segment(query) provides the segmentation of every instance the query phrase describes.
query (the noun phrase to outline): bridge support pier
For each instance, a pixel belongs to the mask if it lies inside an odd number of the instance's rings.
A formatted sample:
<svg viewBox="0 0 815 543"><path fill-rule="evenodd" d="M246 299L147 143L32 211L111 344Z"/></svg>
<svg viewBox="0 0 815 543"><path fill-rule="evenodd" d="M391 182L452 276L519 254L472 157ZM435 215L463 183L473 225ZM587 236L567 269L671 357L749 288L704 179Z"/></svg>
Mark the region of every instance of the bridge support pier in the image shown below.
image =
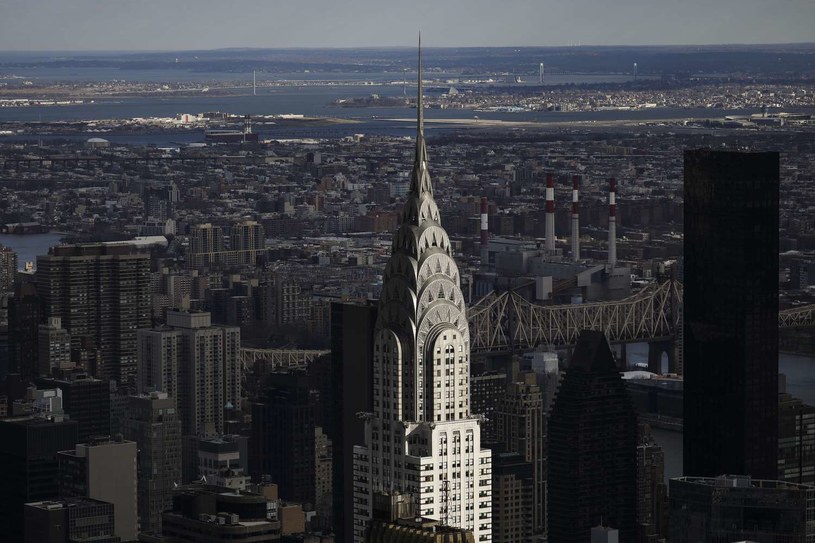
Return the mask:
<svg viewBox="0 0 815 543"><path fill-rule="evenodd" d="M617 364L617 367L620 372L628 371L627 344L625 343L621 343L616 345L612 346L612 352L614 353Z"/></svg>
<svg viewBox="0 0 815 543"><path fill-rule="evenodd" d="M675 352L672 340L660 340L648 342L648 371L657 374L662 374L661 362L663 353L668 355L668 371L674 371L675 359Z"/></svg>

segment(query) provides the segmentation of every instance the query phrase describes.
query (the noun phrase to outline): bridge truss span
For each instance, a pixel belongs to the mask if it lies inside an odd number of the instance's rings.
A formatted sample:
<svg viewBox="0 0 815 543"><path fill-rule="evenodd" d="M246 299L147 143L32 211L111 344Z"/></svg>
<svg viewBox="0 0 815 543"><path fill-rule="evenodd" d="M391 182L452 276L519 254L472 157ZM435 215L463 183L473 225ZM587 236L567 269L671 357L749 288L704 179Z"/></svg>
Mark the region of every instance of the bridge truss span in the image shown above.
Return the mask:
<svg viewBox="0 0 815 543"><path fill-rule="evenodd" d="M798 328L815 326L815 305L808 305L799 307L787 309L779 312L779 326L783 328Z"/></svg>
<svg viewBox="0 0 815 543"><path fill-rule="evenodd" d="M630 297L619 301L561 305L541 305L530 302L514 292L509 291L499 294L492 293L473 306L469 312L470 328L473 335L472 349L477 352L516 349L527 350L542 345L566 346L575 344L580 331L587 329L603 331L611 342L649 341L654 339L672 337L678 322L678 306L682 298L681 283L668 281L664 283L651 285Z"/></svg>
<svg viewBox="0 0 815 543"><path fill-rule="evenodd" d="M574 345L581 330L587 329L603 331L611 343L650 342L676 338L681 326L682 283L673 281L652 284L628 298L614 301L561 305L542 305L531 302L514 292L490 293L468 309L472 352L528 350L541 346L567 346ZM779 311L779 328L815 327L815 304Z"/></svg>

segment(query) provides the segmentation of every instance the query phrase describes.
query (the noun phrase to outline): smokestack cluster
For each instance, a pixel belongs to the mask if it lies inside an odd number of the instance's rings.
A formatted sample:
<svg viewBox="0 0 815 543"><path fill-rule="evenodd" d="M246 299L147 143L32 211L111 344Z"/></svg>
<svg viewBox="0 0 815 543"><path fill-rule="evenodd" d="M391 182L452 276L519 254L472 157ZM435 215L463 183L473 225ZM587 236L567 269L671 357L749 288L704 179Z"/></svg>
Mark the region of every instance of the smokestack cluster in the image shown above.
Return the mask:
<svg viewBox="0 0 815 543"><path fill-rule="evenodd" d="M579 194L580 176L576 175L573 175L572 205L571 226L571 248L572 260L577 263L580 259L579 222Z"/></svg>
<svg viewBox="0 0 815 543"><path fill-rule="evenodd" d="M555 214L554 191L554 179L552 174L547 174L546 200L545 247L550 254L555 252Z"/></svg>
<svg viewBox="0 0 815 543"><path fill-rule="evenodd" d="M610 178L609 204L608 253L608 263L612 268L615 267L617 261L616 248L616 182L615 178Z"/></svg>

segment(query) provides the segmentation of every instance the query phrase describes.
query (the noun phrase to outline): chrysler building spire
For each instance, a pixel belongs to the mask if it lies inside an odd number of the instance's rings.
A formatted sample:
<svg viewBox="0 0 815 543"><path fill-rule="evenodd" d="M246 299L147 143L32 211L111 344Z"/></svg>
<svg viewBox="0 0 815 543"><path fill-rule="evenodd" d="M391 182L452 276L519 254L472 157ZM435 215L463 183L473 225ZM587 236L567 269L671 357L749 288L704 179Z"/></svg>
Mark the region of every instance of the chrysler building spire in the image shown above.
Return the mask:
<svg viewBox="0 0 815 543"><path fill-rule="evenodd" d="M417 95L417 128L416 149L413 169L411 177L411 183L410 192L416 192L420 195L425 192L429 192L432 197L433 191L432 185L428 171L428 162L426 144L424 134L423 79L421 39L421 34L419 34L418 68Z"/></svg>
<svg viewBox="0 0 815 543"><path fill-rule="evenodd" d="M410 184L398 229L394 235L390 258L385 268L374 337L373 412L366 415L366 441L354 448L355 480L354 526L356 543L363 542L366 525L371 518L374 496L383 493L410 494L419 506L418 515L436 519L447 525L473 530L477 542L491 542L490 490L491 486L491 451L481 448L480 420L470 412L470 338L465 303L460 287L460 274L452 253L450 240L442 225L431 182L423 128L422 55L420 42L419 53L416 150Z"/></svg>

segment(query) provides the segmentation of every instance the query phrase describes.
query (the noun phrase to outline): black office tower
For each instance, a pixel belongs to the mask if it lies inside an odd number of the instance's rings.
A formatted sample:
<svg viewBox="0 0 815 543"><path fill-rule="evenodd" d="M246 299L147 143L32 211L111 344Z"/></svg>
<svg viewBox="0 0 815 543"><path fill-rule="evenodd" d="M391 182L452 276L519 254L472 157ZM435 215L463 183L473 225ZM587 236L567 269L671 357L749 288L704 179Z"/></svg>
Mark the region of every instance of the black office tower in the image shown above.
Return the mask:
<svg viewBox="0 0 815 543"><path fill-rule="evenodd" d="M684 160L684 471L686 476L711 477L727 474L749 475L755 478L775 479L777 474L778 436L778 270L779 232L779 153L721 152L701 149L685 151Z"/></svg>
<svg viewBox="0 0 815 543"><path fill-rule="evenodd" d="M353 446L364 441L364 426L358 413L373 412L372 380L373 358L373 332L377 317L377 306L335 302L331 304L331 370L333 390L330 399L324 399L329 410L325 430L333 445L332 465L333 469L333 500L332 509L337 543L351 543L353 539L353 484L354 480L353 463Z"/></svg>
<svg viewBox="0 0 815 543"><path fill-rule="evenodd" d="M268 474L277 485L281 499L312 505L316 503L315 442L315 401L305 373L273 373L268 376L263 390L260 395L260 402L252 404L252 434L250 442L250 472L257 481Z"/></svg>
<svg viewBox="0 0 815 543"><path fill-rule="evenodd" d="M0 541L18 542L23 540L24 518L24 503L57 498L59 491L59 468L57 453L74 447L77 441L77 425L76 421L60 420L52 420L42 417L17 417L0 420L0 479L2 486L0 493Z"/></svg>
<svg viewBox="0 0 815 543"><path fill-rule="evenodd" d="M601 331L583 331L575 348L571 362L560 384L548 421L548 490L547 503L549 530L548 543L584 543L589 540L591 528L603 523L619 530L619 541L630 542L636 540L637 482L637 448L638 438L637 417L625 385L621 378L608 342Z"/></svg>

